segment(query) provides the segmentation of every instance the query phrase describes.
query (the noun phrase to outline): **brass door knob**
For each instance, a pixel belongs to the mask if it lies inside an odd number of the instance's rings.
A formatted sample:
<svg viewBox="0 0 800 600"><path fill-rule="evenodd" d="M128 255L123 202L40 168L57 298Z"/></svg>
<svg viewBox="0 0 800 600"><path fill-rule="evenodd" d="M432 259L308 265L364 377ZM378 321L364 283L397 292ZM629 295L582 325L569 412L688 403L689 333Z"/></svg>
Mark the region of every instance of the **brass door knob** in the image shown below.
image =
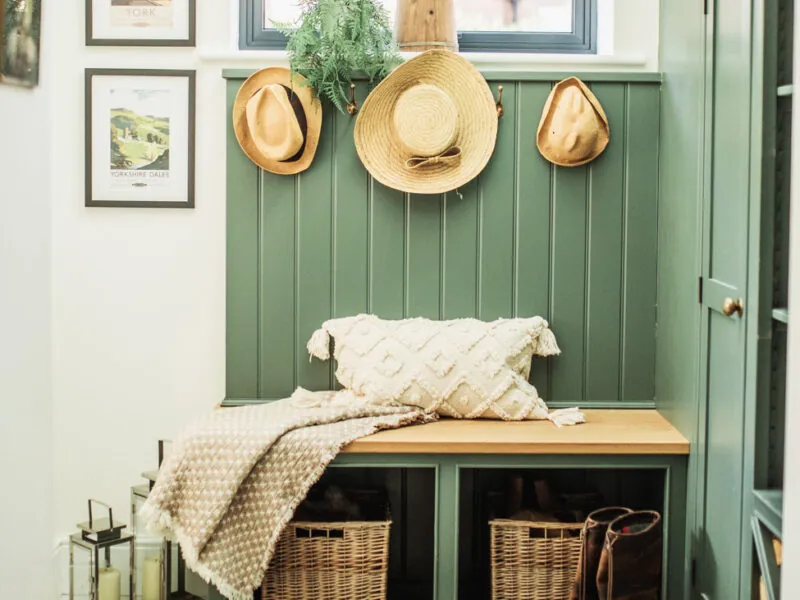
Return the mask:
<svg viewBox="0 0 800 600"><path fill-rule="evenodd" d="M737 313L741 317L743 314L744 309L742 300L740 299L735 300L729 297L723 301L722 311L724 315L730 317Z"/></svg>

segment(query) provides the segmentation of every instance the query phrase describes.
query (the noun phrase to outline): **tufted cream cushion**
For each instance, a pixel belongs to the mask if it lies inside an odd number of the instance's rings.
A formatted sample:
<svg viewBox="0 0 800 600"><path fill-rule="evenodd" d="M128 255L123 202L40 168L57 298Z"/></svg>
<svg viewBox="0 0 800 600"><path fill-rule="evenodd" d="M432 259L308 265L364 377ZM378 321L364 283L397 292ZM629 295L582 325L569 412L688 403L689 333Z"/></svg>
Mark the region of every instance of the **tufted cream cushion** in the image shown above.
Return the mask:
<svg viewBox="0 0 800 600"><path fill-rule="evenodd" d="M491 418L508 420L547 419L548 408L528 379L533 354L545 356L560 352L546 321L539 317L520 319L502 319L491 322L468 319L437 321L420 318L401 320L382 320L372 314L328 320L312 337L308 344L310 354L325 361L330 358L330 336L335 342L336 376L341 385L361 395L421 407L427 411L458 418Z"/></svg>

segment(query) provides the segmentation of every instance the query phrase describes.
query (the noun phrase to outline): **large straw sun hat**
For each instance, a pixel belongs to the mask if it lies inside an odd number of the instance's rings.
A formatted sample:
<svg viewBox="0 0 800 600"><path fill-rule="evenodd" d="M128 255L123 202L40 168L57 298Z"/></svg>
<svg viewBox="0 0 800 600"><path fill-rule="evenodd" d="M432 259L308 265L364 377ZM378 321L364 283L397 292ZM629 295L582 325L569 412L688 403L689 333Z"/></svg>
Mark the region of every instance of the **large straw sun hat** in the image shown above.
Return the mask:
<svg viewBox="0 0 800 600"><path fill-rule="evenodd" d="M587 86L579 78L571 77L556 84L552 90L545 105L537 132L537 145L542 155L548 160L556 165L569 167L583 165L593 160L603 152L609 141L609 124L605 113L599 101Z"/></svg>
<svg viewBox="0 0 800 600"><path fill-rule="evenodd" d="M295 74L293 79L289 69L274 67L260 70L247 79L238 92L233 109L233 121L236 137L245 154L256 164L265 170L278 174L295 174L308 169L317 149L321 127L322 113L320 102L313 98L313 92L301 75Z"/></svg>
<svg viewBox="0 0 800 600"><path fill-rule="evenodd" d="M411 193L434 194L453 190L475 178L484 168L493 152L497 135L497 110L491 90L482 76L469 61L457 54L446 50L429 50L399 66L367 96L358 116L354 133L357 152L362 162L375 179L389 187Z"/></svg>

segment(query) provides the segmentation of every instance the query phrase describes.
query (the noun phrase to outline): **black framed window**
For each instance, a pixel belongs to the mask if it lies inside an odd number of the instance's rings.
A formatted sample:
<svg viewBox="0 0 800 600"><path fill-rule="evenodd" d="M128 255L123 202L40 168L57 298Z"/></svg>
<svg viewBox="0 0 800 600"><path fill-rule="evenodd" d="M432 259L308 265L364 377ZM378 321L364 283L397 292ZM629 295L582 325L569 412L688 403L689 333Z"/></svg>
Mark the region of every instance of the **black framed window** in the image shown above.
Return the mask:
<svg viewBox="0 0 800 600"><path fill-rule="evenodd" d="M589 53L597 52L597 0L455 0L456 18L459 25L459 50L464 52ZM272 23L292 21L300 12L298 0L240 0L240 49L284 49L286 42L285 37L272 27ZM383 0L392 17L398 0Z"/></svg>

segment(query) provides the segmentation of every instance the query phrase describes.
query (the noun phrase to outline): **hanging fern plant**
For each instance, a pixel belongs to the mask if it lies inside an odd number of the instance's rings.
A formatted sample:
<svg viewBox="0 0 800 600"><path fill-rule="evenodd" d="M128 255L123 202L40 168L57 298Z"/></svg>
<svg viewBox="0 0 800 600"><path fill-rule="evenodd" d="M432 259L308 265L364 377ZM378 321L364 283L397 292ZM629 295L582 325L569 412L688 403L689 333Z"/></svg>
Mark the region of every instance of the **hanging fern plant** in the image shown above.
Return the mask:
<svg viewBox="0 0 800 600"><path fill-rule="evenodd" d="M389 24L388 12L377 0L307 0L302 3L302 13L294 24L274 24L288 39L287 46L291 70L304 76L319 96L327 98L343 113L348 99L347 93L353 72L359 71L365 73L371 84L380 81L401 61Z"/></svg>

